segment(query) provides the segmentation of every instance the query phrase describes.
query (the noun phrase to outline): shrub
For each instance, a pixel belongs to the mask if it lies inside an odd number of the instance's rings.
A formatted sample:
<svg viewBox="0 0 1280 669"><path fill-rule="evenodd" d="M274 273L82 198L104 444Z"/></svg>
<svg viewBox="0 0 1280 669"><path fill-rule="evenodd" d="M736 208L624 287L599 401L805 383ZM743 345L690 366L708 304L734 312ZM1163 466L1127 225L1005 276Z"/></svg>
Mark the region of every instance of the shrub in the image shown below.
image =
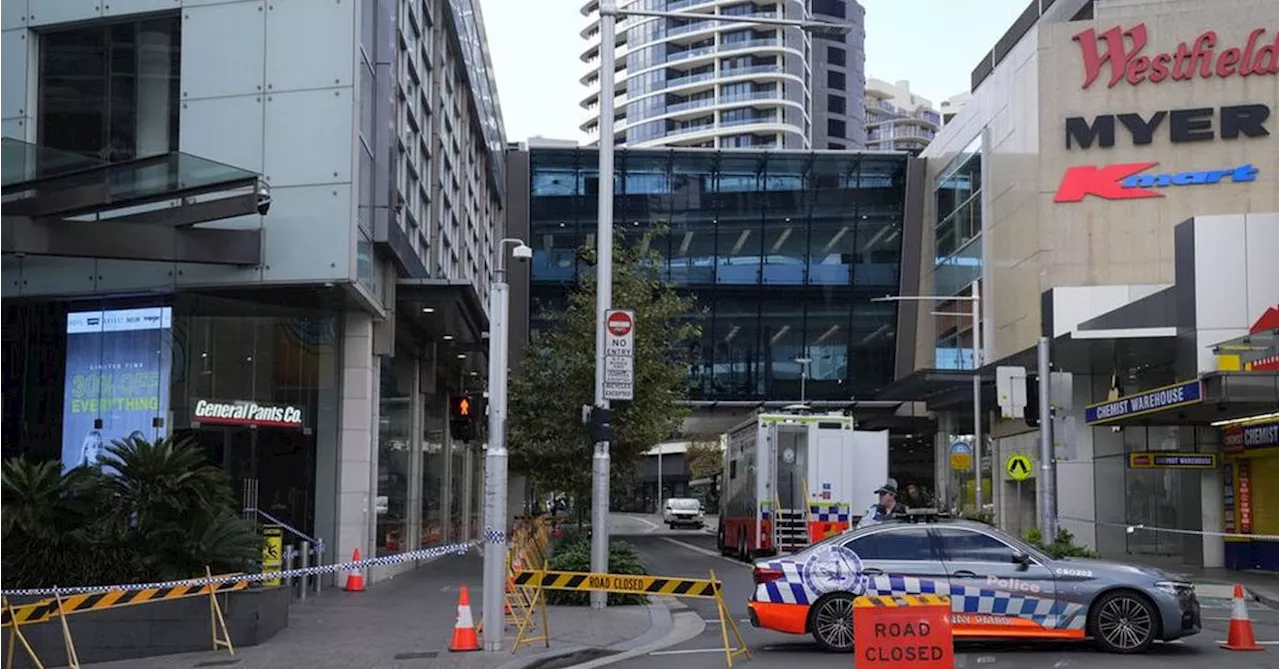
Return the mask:
<svg viewBox="0 0 1280 669"><path fill-rule="evenodd" d="M1085 547L1076 544L1073 535L1067 530L1060 528L1052 543L1047 545L1043 542L1043 538L1039 528L1032 528L1025 533L1024 538L1027 542L1039 548L1047 554L1054 558L1080 557L1089 558L1097 557L1096 553Z"/></svg>
<svg viewBox="0 0 1280 669"><path fill-rule="evenodd" d="M550 570L563 571L590 573L590 558L591 550L589 537L581 537L576 542L563 544L550 560ZM609 547L609 573L629 575L648 575L647 569L634 547L625 541L612 541ZM547 595L547 603L553 605L584 606L589 604L589 593L584 592L548 590ZM609 593L608 602L609 606L645 604L648 600L644 595Z"/></svg>
<svg viewBox="0 0 1280 669"><path fill-rule="evenodd" d="M260 566L262 541L253 524L239 517L229 478L222 469L207 462L201 449L192 441L130 439L112 443L100 464L118 473L109 476L96 467L78 467L63 473L59 462L12 458L3 463L0 487L0 523L3 529L3 588L20 588L114 584L187 578L202 575L206 565L216 573L255 571Z"/></svg>

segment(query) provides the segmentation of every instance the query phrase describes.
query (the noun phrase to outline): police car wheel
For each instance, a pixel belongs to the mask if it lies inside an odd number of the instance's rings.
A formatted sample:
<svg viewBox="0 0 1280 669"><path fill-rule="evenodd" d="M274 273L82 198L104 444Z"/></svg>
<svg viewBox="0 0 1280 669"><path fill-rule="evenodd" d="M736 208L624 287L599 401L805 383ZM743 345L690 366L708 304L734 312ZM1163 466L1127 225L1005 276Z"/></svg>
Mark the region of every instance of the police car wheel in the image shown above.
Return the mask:
<svg viewBox="0 0 1280 669"><path fill-rule="evenodd" d="M1117 591L1105 595L1096 602L1090 611L1089 628L1094 641L1100 649L1106 652L1126 654L1145 652L1155 640L1159 616L1153 605L1143 596L1138 593L1129 591Z"/></svg>
<svg viewBox="0 0 1280 669"><path fill-rule="evenodd" d="M853 624L853 596L848 593L832 593L824 597L812 606L809 615L808 628L818 645L826 652L852 652L854 643Z"/></svg>

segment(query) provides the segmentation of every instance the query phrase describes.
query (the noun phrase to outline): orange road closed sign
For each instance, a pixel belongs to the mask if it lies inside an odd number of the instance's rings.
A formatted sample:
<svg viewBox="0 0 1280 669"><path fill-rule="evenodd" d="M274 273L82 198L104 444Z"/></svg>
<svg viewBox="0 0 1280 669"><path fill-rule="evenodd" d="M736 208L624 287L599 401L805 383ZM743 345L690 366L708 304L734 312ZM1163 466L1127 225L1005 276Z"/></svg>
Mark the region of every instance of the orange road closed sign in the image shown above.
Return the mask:
<svg viewBox="0 0 1280 669"><path fill-rule="evenodd" d="M949 597L934 595L900 595L896 596L866 596L855 599L854 618L855 663L856 669L954 669L954 655L950 617L951 611Z"/></svg>

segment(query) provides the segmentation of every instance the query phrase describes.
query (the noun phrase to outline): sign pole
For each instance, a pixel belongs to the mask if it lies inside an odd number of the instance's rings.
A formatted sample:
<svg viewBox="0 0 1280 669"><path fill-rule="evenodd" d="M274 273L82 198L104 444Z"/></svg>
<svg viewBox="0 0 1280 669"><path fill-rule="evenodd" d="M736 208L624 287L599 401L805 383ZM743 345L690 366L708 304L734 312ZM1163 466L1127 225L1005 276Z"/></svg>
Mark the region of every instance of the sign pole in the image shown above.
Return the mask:
<svg viewBox="0 0 1280 669"><path fill-rule="evenodd" d="M1038 341L1039 408L1040 424L1040 481L1038 485L1040 493L1040 526L1042 537L1046 542L1052 542L1056 534L1055 484L1053 473L1053 417L1051 413L1050 352L1049 337L1041 336Z"/></svg>
<svg viewBox="0 0 1280 669"><path fill-rule="evenodd" d="M596 332L596 361L594 403L596 419L592 421L596 439L592 463L593 481L590 567L594 573L608 572L608 514L610 477L609 430L605 426L610 404L605 395L605 357L607 338L603 320L612 303L613 206L614 192L614 74L615 28L618 9L614 0L599 0L600 55L599 134L598 164L597 273L595 322ZM591 609L604 609L607 605L607 593L592 592L590 596Z"/></svg>

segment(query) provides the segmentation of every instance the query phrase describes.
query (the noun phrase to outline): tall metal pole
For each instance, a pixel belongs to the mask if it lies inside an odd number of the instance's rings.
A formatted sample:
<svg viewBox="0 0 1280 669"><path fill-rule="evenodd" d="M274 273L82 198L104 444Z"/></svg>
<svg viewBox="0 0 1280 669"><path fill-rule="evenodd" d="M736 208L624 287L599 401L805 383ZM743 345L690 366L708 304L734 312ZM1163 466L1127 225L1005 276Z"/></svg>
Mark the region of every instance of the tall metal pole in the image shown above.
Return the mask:
<svg viewBox="0 0 1280 669"><path fill-rule="evenodd" d="M983 508L982 464L983 452L981 385L982 352L980 326L980 306L979 281L972 283L972 298L971 302L973 375L972 381L973 393L973 419L975 490L975 505L977 513L981 515Z"/></svg>
<svg viewBox="0 0 1280 669"><path fill-rule="evenodd" d="M659 443L657 457L657 507L660 514L665 510L662 484L663 482L663 446Z"/></svg>
<svg viewBox="0 0 1280 669"><path fill-rule="evenodd" d="M597 294L595 320L596 335L595 406L607 412L610 403L604 397L604 375L606 340L604 321L606 311L611 308L612 292L612 269L614 174L614 89L616 3L612 0L600 0L599 5L601 43L600 50L599 136L597 254ZM595 444L593 459L592 529L590 566L594 573L608 573L608 517L610 470L609 442L607 437ZM590 601L592 609L605 609L607 601L607 592L591 592Z"/></svg>
<svg viewBox="0 0 1280 669"><path fill-rule="evenodd" d="M1051 415L1050 346L1049 337L1041 336L1038 341L1038 391L1040 434L1040 468L1038 486L1040 497L1040 529L1043 541L1047 543L1052 542L1056 535L1054 502L1056 498L1056 482L1053 470L1053 416Z"/></svg>
<svg viewBox="0 0 1280 669"><path fill-rule="evenodd" d="M508 240L498 242L494 281L490 287L489 388L488 443L485 474L483 582L483 629L497 632L484 634L484 651L501 652L503 648L505 574L508 545L506 537L508 496L507 485L508 453L505 438L507 379L508 306L509 290L503 266L505 244Z"/></svg>

